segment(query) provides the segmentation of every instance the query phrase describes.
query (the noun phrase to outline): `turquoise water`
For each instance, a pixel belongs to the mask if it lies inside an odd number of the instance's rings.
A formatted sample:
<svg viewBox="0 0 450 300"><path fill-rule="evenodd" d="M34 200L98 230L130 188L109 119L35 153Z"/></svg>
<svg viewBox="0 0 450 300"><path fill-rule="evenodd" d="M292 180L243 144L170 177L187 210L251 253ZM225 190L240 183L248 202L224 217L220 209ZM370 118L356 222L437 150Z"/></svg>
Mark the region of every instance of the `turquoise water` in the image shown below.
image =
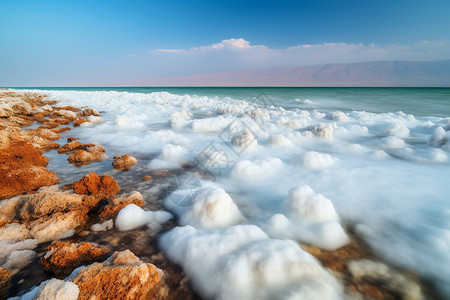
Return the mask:
<svg viewBox="0 0 450 300"><path fill-rule="evenodd" d="M272 87L263 88L243 87L234 88L226 87L104 87L42 87L36 88L23 88L26 89L33 89L67 91L71 90L80 91L112 91L136 93L148 93L164 91L174 94L184 95L185 94L211 97L216 96L221 98L228 97L235 99L252 101L263 93L276 105L288 108L301 107L305 109L312 109L316 108L322 111L332 111L336 110L349 111L354 110L381 113L402 111L417 116L432 116L445 117L450 116L450 88L344 88L302 87L298 88ZM310 106L299 104L295 99L304 100L308 99L314 103Z"/></svg>

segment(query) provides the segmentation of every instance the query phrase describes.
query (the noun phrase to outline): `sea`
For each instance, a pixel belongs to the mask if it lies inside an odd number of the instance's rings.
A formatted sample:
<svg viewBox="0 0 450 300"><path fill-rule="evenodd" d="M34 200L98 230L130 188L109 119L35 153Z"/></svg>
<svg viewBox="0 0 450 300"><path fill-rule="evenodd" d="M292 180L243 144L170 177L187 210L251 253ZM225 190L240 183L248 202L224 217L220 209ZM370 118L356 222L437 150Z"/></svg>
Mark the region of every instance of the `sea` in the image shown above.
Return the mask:
<svg viewBox="0 0 450 300"><path fill-rule="evenodd" d="M61 105L84 106L97 109L102 114L74 130L83 141L100 143L111 153L129 153L141 159L148 170L180 170L162 201L166 209L177 217L179 226L162 237L161 244L169 258L181 265L202 295L221 299L242 298L263 298L286 293L313 293L315 299L331 299L340 293L339 287L306 258L296 243L300 241L333 251L348 242L346 230L350 225L380 257L394 265L411 269L432 284L445 297L450 297L450 88L309 88L155 87L140 87L32 88L18 89L46 94ZM291 265L311 263L311 268L302 273L292 271ZM60 170L69 182L71 170ZM307 278L301 285L293 284Z"/></svg>

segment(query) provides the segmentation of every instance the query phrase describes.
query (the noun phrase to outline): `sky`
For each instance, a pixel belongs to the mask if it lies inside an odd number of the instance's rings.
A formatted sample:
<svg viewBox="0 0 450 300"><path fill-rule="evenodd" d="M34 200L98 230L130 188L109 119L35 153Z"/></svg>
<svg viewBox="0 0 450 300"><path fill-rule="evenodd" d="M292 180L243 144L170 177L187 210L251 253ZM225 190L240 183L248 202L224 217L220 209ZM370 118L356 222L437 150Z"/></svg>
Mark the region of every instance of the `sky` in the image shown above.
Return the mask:
<svg viewBox="0 0 450 300"><path fill-rule="evenodd" d="M146 79L221 72L244 69L329 63L339 63L381 60L403 60L420 61L450 59L450 0L348 0L246 1L198 0L128 1L0 0L0 86L75 86L110 85Z"/></svg>

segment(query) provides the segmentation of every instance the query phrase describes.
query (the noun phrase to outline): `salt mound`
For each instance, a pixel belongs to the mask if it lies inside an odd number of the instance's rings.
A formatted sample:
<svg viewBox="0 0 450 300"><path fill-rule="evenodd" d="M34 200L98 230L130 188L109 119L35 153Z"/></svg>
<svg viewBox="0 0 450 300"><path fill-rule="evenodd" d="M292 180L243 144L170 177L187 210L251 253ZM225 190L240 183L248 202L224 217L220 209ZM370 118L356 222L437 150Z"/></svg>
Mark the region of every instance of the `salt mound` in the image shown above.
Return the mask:
<svg viewBox="0 0 450 300"><path fill-rule="evenodd" d="M261 177L283 167L283 162L278 158L269 157L263 160L255 160L254 162L247 160L242 160L237 162L233 168L230 175L235 178L250 179Z"/></svg>
<svg viewBox="0 0 450 300"><path fill-rule="evenodd" d="M325 138L327 139L332 138L334 129L332 125L330 124L325 124L321 123L323 124L312 126L310 129L311 132L316 136L321 138Z"/></svg>
<svg viewBox="0 0 450 300"><path fill-rule="evenodd" d="M341 111L334 111L336 112L332 112L328 114L327 114L326 118L331 120L342 121L346 121L348 118L346 114Z"/></svg>
<svg viewBox="0 0 450 300"><path fill-rule="evenodd" d="M381 144L381 147L387 149L395 149L402 148L406 145L405 144L404 140L398 137L394 136L387 136L389 137L385 137L380 140Z"/></svg>
<svg viewBox="0 0 450 300"><path fill-rule="evenodd" d="M246 129L232 137L231 142L233 145L238 146L245 148L252 148L256 146L257 146L257 140L254 136L250 130Z"/></svg>
<svg viewBox="0 0 450 300"><path fill-rule="evenodd" d="M332 250L338 249L348 243L348 238L343 228L338 222L339 218L331 201L320 194L315 193L309 186L300 186L290 190L284 205L286 212L285 214L276 214L272 216L267 224L263 224L266 231L271 237L293 239L313 245L323 249Z"/></svg>
<svg viewBox="0 0 450 300"><path fill-rule="evenodd" d="M392 123L388 125L388 127L385 132L385 135L388 136L395 136L399 138L405 138L409 136L410 132L408 128L405 124L397 122L396 123Z"/></svg>
<svg viewBox="0 0 450 300"><path fill-rule="evenodd" d="M160 226L174 217L171 214L165 211L145 211L137 205L133 204L129 204L124 208L120 211L115 221L115 227L121 231L125 231L135 229L144 225L146 225L151 229L155 231L159 230L162 227Z"/></svg>
<svg viewBox="0 0 450 300"><path fill-rule="evenodd" d="M428 141L429 145L436 147L438 147L444 145L450 141L450 133L447 132L440 126L436 128L433 134L429 139Z"/></svg>
<svg viewBox="0 0 450 300"><path fill-rule="evenodd" d="M171 144L165 144L161 149L160 154L158 158L151 161L148 166L151 170L164 169L174 169L181 168L183 164L189 163L189 154L183 146Z"/></svg>
<svg viewBox="0 0 450 300"><path fill-rule="evenodd" d="M334 221L339 219L337 214L331 201L320 194L315 193L309 186L305 185L300 187L292 188L289 192L287 202L286 200L285 205L290 213L303 219L320 222L327 221Z"/></svg>
<svg viewBox="0 0 450 300"><path fill-rule="evenodd" d="M194 194L192 201L193 201L193 205L183 212L180 218L180 224L185 225L192 225L199 228L221 228L237 224L243 219L241 212L232 199L222 188L214 187L209 187L207 188L201 189Z"/></svg>
<svg viewBox="0 0 450 300"><path fill-rule="evenodd" d="M316 259L302 249L294 241L269 239L259 228L253 225L241 225L228 228L224 230L206 231L197 230L189 226L175 228L161 238L161 245L170 259L182 265L184 270L200 293L206 298L223 299L336 299L341 299L341 288L336 279L320 266Z"/></svg>
<svg viewBox="0 0 450 300"><path fill-rule="evenodd" d="M329 154L321 153L313 151L309 151L303 156L302 161L303 165L307 168L312 169L322 169L330 166L334 164L334 160Z"/></svg>
<svg viewBox="0 0 450 300"><path fill-rule="evenodd" d="M287 137L281 134L274 134L269 137L269 143L273 145L290 146L294 145L293 144Z"/></svg>

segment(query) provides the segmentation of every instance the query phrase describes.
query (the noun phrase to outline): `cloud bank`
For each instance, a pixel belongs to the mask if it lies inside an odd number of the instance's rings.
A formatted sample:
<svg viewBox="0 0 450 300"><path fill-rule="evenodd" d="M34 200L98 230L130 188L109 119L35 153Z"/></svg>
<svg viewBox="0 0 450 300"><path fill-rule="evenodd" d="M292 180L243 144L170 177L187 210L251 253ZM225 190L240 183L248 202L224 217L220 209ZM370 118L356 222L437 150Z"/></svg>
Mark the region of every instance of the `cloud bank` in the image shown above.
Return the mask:
<svg viewBox="0 0 450 300"><path fill-rule="evenodd" d="M175 70L173 77L184 66L192 70L191 74L206 72L217 72L240 69L319 64L334 63L348 63L370 61L402 60L415 61L442 60L450 58L450 44L449 40L429 41L423 41L410 45L392 44L388 45L342 43L303 44L282 49L276 49L263 45L253 45L247 40L240 38L230 38L214 44L183 49L157 49L150 51L149 55L153 57L160 64L165 64L166 68Z"/></svg>

